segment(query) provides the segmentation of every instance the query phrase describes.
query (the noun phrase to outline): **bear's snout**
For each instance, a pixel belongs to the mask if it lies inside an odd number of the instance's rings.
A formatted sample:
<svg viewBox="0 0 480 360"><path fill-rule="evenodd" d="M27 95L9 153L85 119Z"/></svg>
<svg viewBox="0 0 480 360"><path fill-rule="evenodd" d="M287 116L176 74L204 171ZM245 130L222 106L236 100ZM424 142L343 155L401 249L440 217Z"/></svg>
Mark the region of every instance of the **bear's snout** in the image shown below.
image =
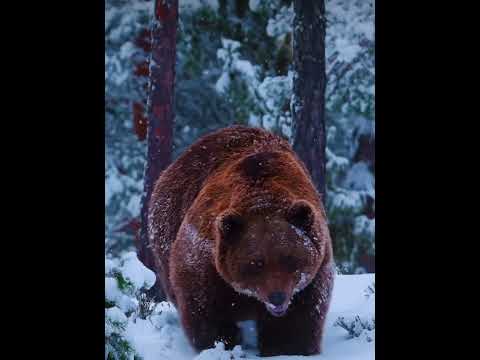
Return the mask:
<svg viewBox="0 0 480 360"><path fill-rule="evenodd" d="M274 305L277 306L278 306L282 305L285 301L286 300L286 296L285 292L279 291L274 291L276 292L272 292L268 297L269 302Z"/></svg>

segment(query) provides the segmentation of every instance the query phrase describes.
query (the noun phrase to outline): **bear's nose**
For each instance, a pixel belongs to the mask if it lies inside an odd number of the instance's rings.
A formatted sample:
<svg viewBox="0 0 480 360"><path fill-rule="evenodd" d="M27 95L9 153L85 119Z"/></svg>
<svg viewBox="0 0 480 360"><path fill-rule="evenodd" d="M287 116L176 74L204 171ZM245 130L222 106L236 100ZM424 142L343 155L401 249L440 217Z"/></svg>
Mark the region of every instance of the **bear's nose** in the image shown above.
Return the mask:
<svg viewBox="0 0 480 360"><path fill-rule="evenodd" d="M281 305L285 302L286 298L286 294L285 293L280 291L276 291L276 292L271 293L268 298L271 303L276 306L280 306Z"/></svg>

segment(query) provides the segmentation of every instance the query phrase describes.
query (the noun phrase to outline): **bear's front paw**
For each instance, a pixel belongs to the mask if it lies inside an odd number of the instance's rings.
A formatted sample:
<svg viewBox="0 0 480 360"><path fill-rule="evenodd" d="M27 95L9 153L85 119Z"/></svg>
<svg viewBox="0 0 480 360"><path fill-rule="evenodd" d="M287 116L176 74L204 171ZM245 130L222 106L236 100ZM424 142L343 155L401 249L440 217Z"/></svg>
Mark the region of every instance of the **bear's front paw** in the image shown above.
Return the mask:
<svg viewBox="0 0 480 360"><path fill-rule="evenodd" d="M225 346L225 349L229 350L233 349L235 345L241 344L242 338L240 329L236 325L232 323L233 324L226 324L219 326L215 326L211 325L202 327L202 331L198 331L194 334L192 334L192 341L193 345L197 351L201 351L210 348L214 347L215 342L223 342Z"/></svg>
<svg viewBox="0 0 480 360"><path fill-rule="evenodd" d="M217 340L224 343L227 350L231 350L237 345L241 344L242 340L242 335L240 330L237 325L233 324L227 324L219 328L219 334Z"/></svg>

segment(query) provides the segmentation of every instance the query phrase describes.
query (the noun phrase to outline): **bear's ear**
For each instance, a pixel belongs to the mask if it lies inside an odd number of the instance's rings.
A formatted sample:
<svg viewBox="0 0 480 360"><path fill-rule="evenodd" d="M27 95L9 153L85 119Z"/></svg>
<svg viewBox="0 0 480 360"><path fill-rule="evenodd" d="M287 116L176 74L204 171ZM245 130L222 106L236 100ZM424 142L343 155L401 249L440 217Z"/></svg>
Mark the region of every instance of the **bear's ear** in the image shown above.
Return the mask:
<svg viewBox="0 0 480 360"><path fill-rule="evenodd" d="M293 203L293 204L289 209L287 213L287 218L288 222L297 227L305 231L309 231L313 225L314 221L314 212L312 207L307 201L300 200Z"/></svg>
<svg viewBox="0 0 480 360"><path fill-rule="evenodd" d="M222 215L218 218L217 223L218 228L220 235L222 239L230 243L234 242L239 238L242 231L244 227L244 222L243 218L239 215L234 213L229 213Z"/></svg>

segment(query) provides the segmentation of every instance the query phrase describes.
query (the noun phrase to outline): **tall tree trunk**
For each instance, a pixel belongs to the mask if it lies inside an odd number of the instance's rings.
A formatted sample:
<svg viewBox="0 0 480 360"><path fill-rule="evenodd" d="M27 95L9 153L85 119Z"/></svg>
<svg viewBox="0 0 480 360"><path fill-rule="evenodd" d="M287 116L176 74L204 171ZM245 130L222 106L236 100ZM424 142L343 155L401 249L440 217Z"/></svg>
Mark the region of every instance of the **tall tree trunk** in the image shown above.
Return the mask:
<svg viewBox="0 0 480 360"><path fill-rule="evenodd" d="M325 119L325 88L326 84L325 61L325 7L324 0L293 0L295 17L293 23L294 49L294 67L295 73L293 87L294 98L293 103L293 148L304 162L311 174L313 181L323 200L325 199L325 177L326 159L325 154L326 142Z"/></svg>
<svg viewBox="0 0 480 360"><path fill-rule="evenodd" d="M135 40L135 45L144 52L139 60L138 57L140 56L136 53L135 60L134 75L141 80L142 85L140 99L132 103L133 123L133 129L139 141L143 141L146 139L148 118L146 116L146 111L148 88L148 83L146 80L149 76L149 61L148 57L151 52L151 30L146 28L140 32Z"/></svg>
<svg viewBox="0 0 480 360"><path fill-rule="evenodd" d="M219 6L218 11L220 15L221 16L225 18L227 17L227 12L228 14L227 7L227 0L218 0Z"/></svg>
<svg viewBox="0 0 480 360"><path fill-rule="evenodd" d="M235 3L235 8L236 14L239 18L243 18L249 8L249 0L236 0Z"/></svg>
<svg viewBox="0 0 480 360"><path fill-rule="evenodd" d="M154 26L152 32L152 54L150 68L149 111L147 141L147 161L144 180L144 194L142 199L141 222L140 235L137 244L137 248L140 260L150 269L155 270L153 255L148 245L148 206L154 184L160 174L172 161L172 148L174 117L174 91L176 48L176 40L178 17L178 0L155 0ZM165 297L157 283L150 294L160 300Z"/></svg>

